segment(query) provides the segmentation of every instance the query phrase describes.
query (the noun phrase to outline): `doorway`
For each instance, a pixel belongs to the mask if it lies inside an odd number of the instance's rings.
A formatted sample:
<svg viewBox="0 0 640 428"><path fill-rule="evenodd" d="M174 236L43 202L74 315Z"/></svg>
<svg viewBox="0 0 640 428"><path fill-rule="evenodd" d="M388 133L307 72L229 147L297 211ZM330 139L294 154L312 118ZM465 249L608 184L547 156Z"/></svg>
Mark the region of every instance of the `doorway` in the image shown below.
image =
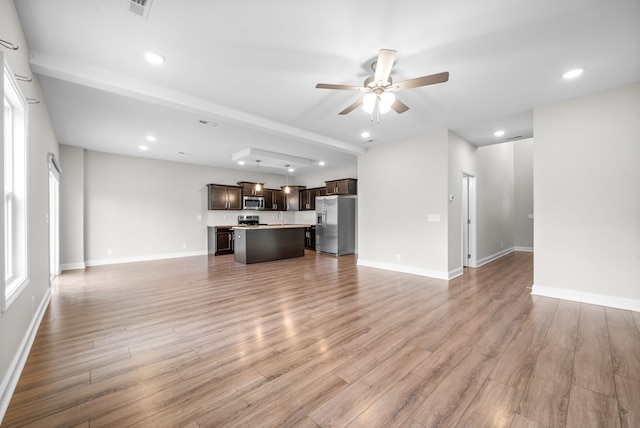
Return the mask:
<svg viewBox="0 0 640 428"><path fill-rule="evenodd" d="M462 248L462 253L463 267L476 267L476 179L475 175L463 171L462 190L462 238L463 243Z"/></svg>

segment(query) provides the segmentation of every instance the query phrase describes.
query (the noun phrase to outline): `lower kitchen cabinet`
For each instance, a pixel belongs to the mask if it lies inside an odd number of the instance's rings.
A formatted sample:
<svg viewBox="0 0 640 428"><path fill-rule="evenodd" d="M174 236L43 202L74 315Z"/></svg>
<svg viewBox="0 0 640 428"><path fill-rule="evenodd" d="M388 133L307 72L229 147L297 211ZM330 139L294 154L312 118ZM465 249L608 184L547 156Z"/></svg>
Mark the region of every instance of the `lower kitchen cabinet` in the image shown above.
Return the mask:
<svg viewBox="0 0 640 428"><path fill-rule="evenodd" d="M234 254L234 233L231 226L217 226L215 227L209 227L208 238L208 253L213 255Z"/></svg>
<svg viewBox="0 0 640 428"><path fill-rule="evenodd" d="M315 252L316 230L316 226L309 226L305 228L305 248L307 249L314 250Z"/></svg>

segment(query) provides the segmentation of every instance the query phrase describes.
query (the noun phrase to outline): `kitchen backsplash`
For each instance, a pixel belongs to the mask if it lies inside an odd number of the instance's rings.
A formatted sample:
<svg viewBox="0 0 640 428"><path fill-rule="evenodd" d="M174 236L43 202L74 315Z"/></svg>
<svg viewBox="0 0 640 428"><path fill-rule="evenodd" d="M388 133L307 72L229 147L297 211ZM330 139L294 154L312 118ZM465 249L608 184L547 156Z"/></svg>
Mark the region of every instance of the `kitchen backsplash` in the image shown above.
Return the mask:
<svg viewBox="0 0 640 428"><path fill-rule="evenodd" d="M281 212L273 211L256 211L252 210L236 211L210 211L206 213L207 226L228 225L233 225L237 224L238 215L258 215L261 224L276 224L280 223L291 224L315 224L315 211L285 211Z"/></svg>

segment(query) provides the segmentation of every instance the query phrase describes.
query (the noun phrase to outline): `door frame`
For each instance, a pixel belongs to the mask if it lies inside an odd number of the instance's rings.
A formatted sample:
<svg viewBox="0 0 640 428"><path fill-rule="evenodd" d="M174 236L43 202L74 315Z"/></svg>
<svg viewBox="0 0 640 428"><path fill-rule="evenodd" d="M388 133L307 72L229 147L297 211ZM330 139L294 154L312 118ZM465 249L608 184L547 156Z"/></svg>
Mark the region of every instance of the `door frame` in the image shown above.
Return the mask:
<svg viewBox="0 0 640 428"><path fill-rule="evenodd" d="M462 249L461 254L463 267L477 267L477 226L476 205L477 201L476 188L476 176L473 172L462 170L462 188L461 219Z"/></svg>
<svg viewBox="0 0 640 428"><path fill-rule="evenodd" d="M60 274L60 255L59 232L60 217L59 198L60 195L59 184L60 169L54 153L48 153L49 185L49 210L48 214L49 230L49 258L50 284L55 277Z"/></svg>

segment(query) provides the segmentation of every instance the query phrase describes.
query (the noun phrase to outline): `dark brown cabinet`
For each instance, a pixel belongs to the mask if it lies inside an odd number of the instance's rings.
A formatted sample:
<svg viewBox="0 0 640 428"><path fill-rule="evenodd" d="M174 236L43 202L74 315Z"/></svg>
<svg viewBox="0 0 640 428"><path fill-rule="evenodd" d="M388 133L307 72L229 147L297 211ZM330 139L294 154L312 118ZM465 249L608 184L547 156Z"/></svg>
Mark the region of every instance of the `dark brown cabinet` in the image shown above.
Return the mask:
<svg viewBox="0 0 640 428"><path fill-rule="evenodd" d="M234 233L232 227L216 227L215 232L216 246L215 255L230 254L234 253Z"/></svg>
<svg viewBox="0 0 640 428"><path fill-rule="evenodd" d="M284 194L281 190L273 189L263 189L263 195L265 202L264 211L281 211L285 210L285 203Z"/></svg>
<svg viewBox="0 0 640 428"><path fill-rule="evenodd" d="M305 228L305 248L316 251L315 250L316 227L314 226L309 226Z"/></svg>
<svg viewBox="0 0 640 428"><path fill-rule="evenodd" d="M337 180L326 181L326 189L327 195L357 195L357 180L350 178Z"/></svg>
<svg viewBox="0 0 640 428"><path fill-rule="evenodd" d="M263 190L264 183L248 182L243 181L241 182L237 182L238 186L242 188L242 196L264 196L264 188ZM259 187L256 186L259 185Z"/></svg>
<svg viewBox="0 0 640 428"><path fill-rule="evenodd" d="M315 200L316 196L326 196L326 188L324 187L322 188L317 188L305 189L300 192L300 210L305 211L315 211Z"/></svg>
<svg viewBox="0 0 640 428"><path fill-rule="evenodd" d="M232 186L212 184L208 184L208 210L242 210L242 188L236 186Z"/></svg>
<svg viewBox="0 0 640 428"><path fill-rule="evenodd" d="M284 195L285 211L296 211L300 210L300 192L305 189L305 186L289 186L289 193L286 193L285 188L286 186L282 186L282 191Z"/></svg>

